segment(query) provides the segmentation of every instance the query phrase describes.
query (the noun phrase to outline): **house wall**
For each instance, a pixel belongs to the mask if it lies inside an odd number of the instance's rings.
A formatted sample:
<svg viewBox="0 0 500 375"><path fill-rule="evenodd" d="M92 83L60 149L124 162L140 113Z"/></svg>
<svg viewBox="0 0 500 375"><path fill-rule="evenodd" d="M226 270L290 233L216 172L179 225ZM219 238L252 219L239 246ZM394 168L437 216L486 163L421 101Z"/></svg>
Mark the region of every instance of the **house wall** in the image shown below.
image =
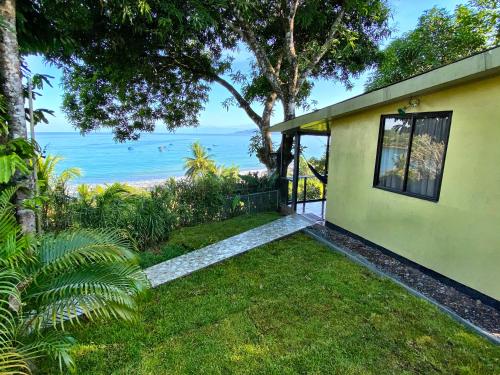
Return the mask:
<svg viewBox="0 0 500 375"><path fill-rule="evenodd" d="M414 112L443 111L453 111L449 140L439 201L433 202L373 188L373 184L380 119L381 114L397 114L397 109L406 105L407 101L372 109L342 118L333 120L329 167L326 220L422 265L494 298L500 301L500 76L484 79L419 97L421 103Z"/></svg>

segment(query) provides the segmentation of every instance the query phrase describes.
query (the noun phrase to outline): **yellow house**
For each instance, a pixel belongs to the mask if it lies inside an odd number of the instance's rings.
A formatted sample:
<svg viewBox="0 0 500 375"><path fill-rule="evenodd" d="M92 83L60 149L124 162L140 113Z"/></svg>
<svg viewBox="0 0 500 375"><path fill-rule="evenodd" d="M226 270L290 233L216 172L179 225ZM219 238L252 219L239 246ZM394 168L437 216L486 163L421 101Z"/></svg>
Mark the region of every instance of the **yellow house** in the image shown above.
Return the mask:
<svg viewBox="0 0 500 375"><path fill-rule="evenodd" d="M300 146L300 134L331 134L329 151L325 222L328 226L347 231L440 275L458 285L470 288L498 301L500 297L500 46L454 63L392 85L353 98L273 126L272 131L293 135Z"/></svg>

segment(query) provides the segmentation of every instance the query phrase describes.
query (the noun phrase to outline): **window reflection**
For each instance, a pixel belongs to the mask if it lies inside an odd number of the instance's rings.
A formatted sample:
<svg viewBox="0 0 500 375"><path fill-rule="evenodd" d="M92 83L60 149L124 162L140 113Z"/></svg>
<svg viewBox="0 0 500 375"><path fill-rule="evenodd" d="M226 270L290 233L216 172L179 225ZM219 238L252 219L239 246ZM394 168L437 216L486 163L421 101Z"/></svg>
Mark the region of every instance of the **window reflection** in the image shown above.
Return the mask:
<svg viewBox="0 0 500 375"><path fill-rule="evenodd" d="M411 119L399 118L385 118L384 131L380 160L379 181L379 185L385 187L399 190L403 189L405 169L408 151L409 140L411 129Z"/></svg>
<svg viewBox="0 0 500 375"><path fill-rule="evenodd" d="M425 114L412 114L405 116L389 116L383 118L383 133L378 156L378 165L376 186L437 200L443 165L445 152L450 126L450 112L443 112L431 115Z"/></svg>
<svg viewBox="0 0 500 375"><path fill-rule="evenodd" d="M410 160L407 185L407 191L412 193L431 197L435 196L438 190L445 149L445 143L449 129L449 117L431 118L416 119L414 133L412 141Z"/></svg>

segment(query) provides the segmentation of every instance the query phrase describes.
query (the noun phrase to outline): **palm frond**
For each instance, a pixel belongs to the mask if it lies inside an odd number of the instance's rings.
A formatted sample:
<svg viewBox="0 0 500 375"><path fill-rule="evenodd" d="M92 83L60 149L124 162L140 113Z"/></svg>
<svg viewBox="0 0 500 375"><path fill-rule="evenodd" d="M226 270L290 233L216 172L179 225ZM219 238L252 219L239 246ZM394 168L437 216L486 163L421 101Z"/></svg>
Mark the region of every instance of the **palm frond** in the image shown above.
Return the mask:
<svg viewBox="0 0 500 375"><path fill-rule="evenodd" d="M10 207L12 207L11 200L16 192L17 191L17 187L13 186L14 187L9 187L1 190L0 193L0 211L4 211Z"/></svg>
<svg viewBox="0 0 500 375"><path fill-rule="evenodd" d="M16 335L19 330L15 309L20 307L20 294L17 288L19 277L14 271L3 269L0 272L0 374L30 374L29 361L34 358L31 352L23 350L22 346L16 341Z"/></svg>
<svg viewBox="0 0 500 375"><path fill-rule="evenodd" d="M147 280L137 265L127 264L122 264L91 264L79 267L72 271L67 271L63 272L59 275L40 275L30 286L26 291L24 300L27 304L34 302L38 305L42 305L63 299L75 298L84 295L89 295L98 294L106 298L113 299L123 294L128 296L136 294L144 290L147 286Z"/></svg>
<svg viewBox="0 0 500 375"><path fill-rule="evenodd" d="M82 175L81 169L79 168L74 167L63 170L60 174L57 179L57 183L60 184L64 184L73 179Z"/></svg>
<svg viewBox="0 0 500 375"><path fill-rule="evenodd" d="M13 188L9 188L0 192L0 266L12 268L21 264L26 264L32 255L32 251L34 244L34 237L27 235L23 235L16 221L13 210L14 208L10 201L13 195L17 189Z"/></svg>
<svg viewBox="0 0 500 375"><path fill-rule="evenodd" d="M71 336L63 332L53 331L42 333L38 332L30 338L30 340L22 345L17 351L26 358L35 359L43 356L47 356L55 360L58 364L59 369L62 374L64 368L68 369L73 373L75 369L75 364L70 352L71 349L76 342L76 340Z"/></svg>
<svg viewBox="0 0 500 375"><path fill-rule="evenodd" d="M129 250L129 244L125 237L116 231L110 230L91 230L79 229L81 230L62 232L56 235L47 235L42 238L38 251L39 260L41 265L39 273L48 273L81 265L87 263L122 261L137 261L137 256L133 251Z"/></svg>

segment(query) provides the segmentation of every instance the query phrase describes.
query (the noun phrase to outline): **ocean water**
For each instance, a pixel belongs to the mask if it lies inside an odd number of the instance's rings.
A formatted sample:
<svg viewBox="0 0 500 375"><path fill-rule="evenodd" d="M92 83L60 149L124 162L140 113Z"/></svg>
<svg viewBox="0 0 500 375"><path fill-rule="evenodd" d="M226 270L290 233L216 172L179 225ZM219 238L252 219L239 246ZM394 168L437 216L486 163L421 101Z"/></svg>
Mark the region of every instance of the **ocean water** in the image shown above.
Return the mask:
<svg viewBox="0 0 500 375"><path fill-rule="evenodd" d="M93 133L85 136L75 133L40 132L35 135L37 141L47 154L62 156L64 160L58 164L58 171L70 167L79 167L84 174L74 183L100 183L155 180L184 175L184 158L190 156L190 145L197 140L208 149L209 153L218 165L230 166L234 165L239 167L241 171L263 169L264 167L256 157L248 155L248 145L251 134L187 134L153 133L143 134L139 140L122 143L115 142L111 133ZM305 156L318 156L324 152L326 141L325 137L304 137L302 144L306 146ZM279 135L275 139L278 143Z"/></svg>

